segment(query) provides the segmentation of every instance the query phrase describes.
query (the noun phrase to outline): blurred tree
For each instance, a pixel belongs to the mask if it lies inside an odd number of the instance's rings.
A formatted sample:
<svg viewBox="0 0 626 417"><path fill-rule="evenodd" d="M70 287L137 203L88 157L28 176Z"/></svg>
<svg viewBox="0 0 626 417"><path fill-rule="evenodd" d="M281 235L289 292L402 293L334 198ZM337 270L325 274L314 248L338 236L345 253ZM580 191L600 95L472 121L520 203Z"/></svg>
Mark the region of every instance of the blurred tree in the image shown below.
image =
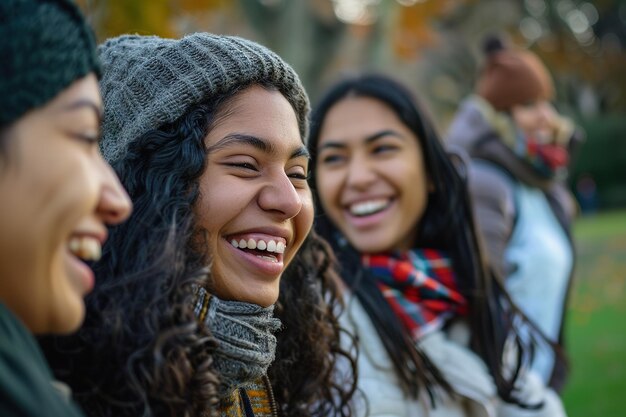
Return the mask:
<svg viewBox="0 0 626 417"><path fill-rule="evenodd" d="M330 0L301 0L297 1L281 0L240 0L242 11L256 32L258 40L276 52L293 65L305 84L312 90L316 85L315 80L319 80L323 71L327 68L341 45L340 41L346 29L345 25L336 18Z"/></svg>
<svg viewBox="0 0 626 417"><path fill-rule="evenodd" d="M388 73L412 86L427 102L441 130L445 129L461 100L473 91L476 76L481 64L480 44L486 34L495 32L506 34L516 44L535 51L553 71L558 93L557 104L561 110L592 129L602 125L604 115L612 121L612 131L600 130L600 135L608 135L616 142L626 135L624 125L616 122L626 114L626 27L626 0L249 0L77 0L86 11L100 40L123 33L154 34L173 38L196 30L239 35L259 41L274 50L295 67L314 101L325 85L336 80L341 72L373 70ZM600 189L608 175L604 172L597 181ZM583 151L580 159L583 166L590 155ZM588 132L590 141L600 140L594 132ZM591 155L600 149L590 145ZM597 165L589 162L592 175Z"/></svg>
<svg viewBox="0 0 626 417"><path fill-rule="evenodd" d="M88 12L100 39L124 33L154 34L162 36L176 36L198 30L237 34L254 38L276 51L294 66L315 97L320 85L342 68L388 70L421 90L437 109L436 114L443 121L461 97L471 91L476 69L480 64L479 43L485 33L495 31L507 33L518 43L529 47L539 54L555 72L563 104L573 112L587 114L599 111L626 110L626 77L621 76L626 69L626 2L622 0L598 0L593 2L580 0L245 0L235 2L227 0L77 0Z"/></svg>
<svg viewBox="0 0 626 417"><path fill-rule="evenodd" d="M611 114L591 117L581 120L581 124L587 133L587 140L582 151L574 155L574 166L570 176L570 187L575 190L577 182L584 177L592 178L596 184L600 207L604 209L622 207L626 207L626 118L617 114Z"/></svg>
<svg viewBox="0 0 626 417"><path fill-rule="evenodd" d="M171 23L172 8L169 0L152 0L149 6L144 1L108 0L81 0L93 24L97 29L98 36L101 40L124 33L155 34L166 37L171 37L175 35Z"/></svg>
<svg viewBox="0 0 626 417"><path fill-rule="evenodd" d="M126 33L136 33L146 35L157 35L163 37L176 37L182 34L176 24L181 14L208 13L227 7L231 2L227 0L76 0L86 12L97 33L100 40Z"/></svg>

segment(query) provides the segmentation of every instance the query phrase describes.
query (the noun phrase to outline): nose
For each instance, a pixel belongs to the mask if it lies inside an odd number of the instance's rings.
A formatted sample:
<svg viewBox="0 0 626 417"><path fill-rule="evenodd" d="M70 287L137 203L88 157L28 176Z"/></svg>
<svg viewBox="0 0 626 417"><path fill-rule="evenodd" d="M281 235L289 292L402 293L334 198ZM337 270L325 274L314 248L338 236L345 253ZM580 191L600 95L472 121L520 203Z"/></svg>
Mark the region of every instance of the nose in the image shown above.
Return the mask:
<svg viewBox="0 0 626 417"><path fill-rule="evenodd" d="M258 198L258 204L264 211L268 211L276 213L283 219L289 219L295 217L301 210L303 206L302 197L296 189L287 175L283 173L275 176L262 188Z"/></svg>
<svg viewBox="0 0 626 417"><path fill-rule="evenodd" d="M113 225L119 224L128 218L132 210L132 203L130 198L121 184L117 176L109 164L102 160L102 187L97 209L97 214L106 224Z"/></svg>
<svg viewBox="0 0 626 417"><path fill-rule="evenodd" d="M371 165L367 156L358 155L354 155L348 163L347 170L346 185L359 190L366 190L376 180L376 175Z"/></svg>

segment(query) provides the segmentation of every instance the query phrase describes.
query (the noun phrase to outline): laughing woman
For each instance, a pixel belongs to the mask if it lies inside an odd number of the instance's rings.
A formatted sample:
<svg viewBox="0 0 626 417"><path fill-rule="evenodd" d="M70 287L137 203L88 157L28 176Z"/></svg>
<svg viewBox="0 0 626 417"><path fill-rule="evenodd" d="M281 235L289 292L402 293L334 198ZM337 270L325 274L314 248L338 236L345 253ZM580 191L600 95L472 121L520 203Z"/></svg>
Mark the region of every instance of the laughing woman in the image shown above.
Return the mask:
<svg viewBox="0 0 626 417"><path fill-rule="evenodd" d="M342 319L356 333L359 343L359 388L364 397L357 415L381 416L561 416L563 412L559 398L524 368L528 358L528 346L521 344L520 331L530 331L498 281L493 281L483 263L465 185L451 159L445 152L425 112L421 110L405 87L383 76L363 76L342 81L325 94L313 115L309 146L312 156L312 181L319 204L318 231L332 243L341 262L341 275L348 291L349 305Z"/></svg>
<svg viewBox="0 0 626 417"><path fill-rule="evenodd" d="M311 232L313 218L312 196L307 181L309 157L305 144L309 106L305 91L293 70L274 53L255 43L238 38L198 33L176 40L127 35L107 41L100 49L104 73L101 85L105 104L103 150L128 190L136 209L127 223L113 230L96 269L99 281L87 304L92 315L76 338L56 341L50 350L57 374L72 386L80 403L90 416L318 416L349 415L348 400L353 389L345 387L332 372L339 357L352 361L339 347L339 325L333 314L339 305L335 283L329 271L329 252Z"/></svg>
<svg viewBox="0 0 626 417"><path fill-rule="evenodd" d="M77 330L85 315L84 295L94 287L94 274L85 262L99 259L101 245L107 236L106 225L114 225L124 220L130 212L130 201L112 170L102 157L98 147L102 104L97 82L98 66L93 35L76 7L68 1L3 0L0 4L0 100L0 237L0 415L4 417L29 416L73 417L83 414L53 387L52 374L32 334L49 333L64 334Z"/></svg>

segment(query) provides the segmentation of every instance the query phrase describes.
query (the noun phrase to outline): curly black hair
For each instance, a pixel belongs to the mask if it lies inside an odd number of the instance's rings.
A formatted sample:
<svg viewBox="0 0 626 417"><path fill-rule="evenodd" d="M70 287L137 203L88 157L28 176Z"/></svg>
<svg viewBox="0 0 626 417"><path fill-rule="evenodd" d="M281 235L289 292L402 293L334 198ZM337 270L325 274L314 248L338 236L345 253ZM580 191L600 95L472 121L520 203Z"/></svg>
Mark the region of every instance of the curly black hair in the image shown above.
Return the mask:
<svg viewBox="0 0 626 417"><path fill-rule="evenodd" d="M217 405L217 378L212 370L211 361L212 338L207 329L198 324L192 309L194 286L203 285L206 278L202 254L190 246L195 227L192 208L199 195L198 181L205 168L205 138L208 106L199 106L174 124L147 132L130 145L127 156L115 164L114 168L133 201L134 210L127 222L110 229L101 260L93 265L97 281L94 290L86 299L87 313L84 325L74 336L58 337L42 342L56 376L70 385L77 401L89 416L195 416Z"/></svg>
<svg viewBox="0 0 626 417"><path fill-rule="evenodd" d="M281 279L280 295L275 312L282 322L285 329L278 335L277 359L270 368L269 373L277 400L284 416L297 417L352 416L351 401L356 389L356 348L353 336L340 327L338 318L343 309L340 287L341 278L337 274L337 265L330 245L313 230L303 244L298 256L294 259ZM340 336L351 342L346 349L340 345ZM347 369L345 376L340 369Z"/></svg>
<svg viewBox="0 0 626 417"><path fill-rule="evenodd" d="M147 132L130 144L127 155L113 166L132 199L134 210L128 222L110 229L110 236L103 249L102 259L95 264L96 288L86 299L88 319L76 335L43 339L42 344L57 377L70 385L77 401L90 417L121 416L216 416L219 399L217 395L218 377L212 367L211 353L216 343L206 327L199 325L193 311L194 289L201 285L210 289L209 254L196 243L197 226L193 208L199 196L199 180L206 167L207 151L204 142L206 135L229 109L228 102L246 87L239 87L191 108L175 122ZM268 373L280 411L284 416L351 416L349 401L355 389L355 379L339 384L334 372L336 360L346 358L354 373L354 358L339 346L340 329L336 316L341 307L337 279L332 273L332 255L323 241L312 232L281 278L280 293L275 312L284 325L279 334L276 358Z"/></svg>

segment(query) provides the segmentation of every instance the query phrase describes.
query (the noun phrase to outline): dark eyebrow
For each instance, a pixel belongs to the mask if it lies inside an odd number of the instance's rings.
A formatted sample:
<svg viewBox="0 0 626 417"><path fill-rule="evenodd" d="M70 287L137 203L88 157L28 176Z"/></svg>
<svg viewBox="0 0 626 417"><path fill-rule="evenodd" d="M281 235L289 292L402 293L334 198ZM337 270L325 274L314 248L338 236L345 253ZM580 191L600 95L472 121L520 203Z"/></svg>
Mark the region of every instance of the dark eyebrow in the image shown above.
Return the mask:
<svg viewBox="0 0 626 417"><path fill-rule="evenodd" d="M370 144L383 137L390 136L396 137L400 139L406 138L400 133L394 130L388 129L377 132L366 137L363 142L367 144ZM330 140L325 143L321 146L319 148L320 151L326 148L330 148L341 149L347 147L343 142Z"/></svg>
<svg viewBox="0 0 626 417"><path fill-rule="evenodd" d="M276 147L271 142L255 136L235 133L236 134L230 134L221 139L216 143L208 148L207 152L211 153L231 146L244 144L255 148L267 154L276 154L277 152ZM302 147L298 148L291 154L289 159L297 158L302 156L309 157L309 153L306 147L303 145Z"/></svg>
<svg viewBox="0 0 626 417"><path fill-rule="evenodd" d="M68 111L72 111L83 108L89 108L93 109L98 121L99 126L102 122L103 116L103 112L102 108L95 104L93 101L85 99L80 99L75 101L64 107L64 110Z"/></svg>
<svg viewBox="0 0 626 417"><path fill-rule="evenodd" d="M302 146L294 151L290 157L290 159L298 158L299 157L303 157L310 158L310 154L308 150L305 146Z"/></svg>

